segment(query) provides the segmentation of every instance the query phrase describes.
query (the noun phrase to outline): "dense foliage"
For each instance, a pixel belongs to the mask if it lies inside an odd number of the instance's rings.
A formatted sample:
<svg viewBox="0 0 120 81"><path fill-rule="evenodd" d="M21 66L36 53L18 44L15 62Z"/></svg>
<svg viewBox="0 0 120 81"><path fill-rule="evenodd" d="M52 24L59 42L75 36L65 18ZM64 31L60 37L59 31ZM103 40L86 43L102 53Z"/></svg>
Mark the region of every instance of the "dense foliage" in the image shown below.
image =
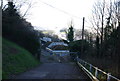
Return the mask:
<svg viewBox="0 0 120 81"><path fill-rule="evenodd" d="M36 32L31 24L32 23L27 22L24 18L21 17L19 13L15 7L14 3L12 2L8 2L7 7L3 10L2 11L2 20L3 18L2 23L2 33L3 37L12 41L18 44L23 47L29 51L33 54L35 54L40 45L39 44L38 37L38 33Z"/></svg>
<svg viewBox="0 0 120 81"><path fill-rule="evenodd" d="M69 29L68 28L68 33L67 38L69 42L73 41L74 39L74 33L72 25L71 25Z"/></svg>

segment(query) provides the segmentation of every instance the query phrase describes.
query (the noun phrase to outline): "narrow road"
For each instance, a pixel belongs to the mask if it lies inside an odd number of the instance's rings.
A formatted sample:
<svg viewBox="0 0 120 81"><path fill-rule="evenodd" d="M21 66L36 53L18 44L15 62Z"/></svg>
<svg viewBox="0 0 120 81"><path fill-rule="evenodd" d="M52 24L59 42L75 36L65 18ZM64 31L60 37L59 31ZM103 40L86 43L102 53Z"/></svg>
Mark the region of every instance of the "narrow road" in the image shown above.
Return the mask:
<svg viewBox="0 0 120 81"><path fill-rule="evenodd" d="M56 60L56 56L48 54L50 53L43 50L42 53L41 60L42 64L35 68L30 70L31 71L28 71L17 76L15 79L81 79L78 81L92 81L90 80L89 79L87 75L86 77L86 75L76 64L76 63L69 61L69 62L65 60L63 61L62 61L65 57L62 59L57 58ZM58 61L61 60L61 62ZM60 58L62 58L61 56Z"/></svg>

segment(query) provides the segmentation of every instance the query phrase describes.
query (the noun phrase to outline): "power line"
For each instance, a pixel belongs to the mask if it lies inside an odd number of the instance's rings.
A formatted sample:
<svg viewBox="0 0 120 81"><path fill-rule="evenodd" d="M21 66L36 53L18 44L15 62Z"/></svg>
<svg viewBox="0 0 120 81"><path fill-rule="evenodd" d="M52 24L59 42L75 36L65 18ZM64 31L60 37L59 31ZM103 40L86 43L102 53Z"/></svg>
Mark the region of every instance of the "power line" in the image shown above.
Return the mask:
<svg viewBox="0 0 120 81"><path fill-rule="evenodd" d="M71 16L75 18L83 20L82 19L84 18L81 18L70 13L68 13L68 12L58 8L52 5L45 2L41 0L39 0L40 2L46 5L59 11L63 13ZM89 25L89 22L85 20L84 22L88 23Z"/></svg>
<svg viewBox="0 0 120 81"><path fill-rule="evenodd" d="M53 6L52 5L42 1L43 0L38 0L41 2L46 5L59 11L71 16L75 18L81 19L83 19L79 17L67 12L63 10Z"/></svg>

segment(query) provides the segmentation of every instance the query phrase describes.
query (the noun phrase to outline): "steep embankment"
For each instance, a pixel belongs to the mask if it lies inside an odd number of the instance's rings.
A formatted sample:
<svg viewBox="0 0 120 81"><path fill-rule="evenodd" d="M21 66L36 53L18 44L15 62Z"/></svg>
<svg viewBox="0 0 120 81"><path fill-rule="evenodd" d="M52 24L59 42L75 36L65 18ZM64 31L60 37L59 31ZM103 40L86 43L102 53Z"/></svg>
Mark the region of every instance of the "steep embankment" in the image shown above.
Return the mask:
<svg viewBox="0 0 120 81"><path fill-rule="evenodd" d="M15 75L25 71L38 65L39 63L32 55L32 54L23 48L17 45L16 44L5 39L2 39L2 73L3 71L2 75L3 79L9 78L11 75Z"/></svg>

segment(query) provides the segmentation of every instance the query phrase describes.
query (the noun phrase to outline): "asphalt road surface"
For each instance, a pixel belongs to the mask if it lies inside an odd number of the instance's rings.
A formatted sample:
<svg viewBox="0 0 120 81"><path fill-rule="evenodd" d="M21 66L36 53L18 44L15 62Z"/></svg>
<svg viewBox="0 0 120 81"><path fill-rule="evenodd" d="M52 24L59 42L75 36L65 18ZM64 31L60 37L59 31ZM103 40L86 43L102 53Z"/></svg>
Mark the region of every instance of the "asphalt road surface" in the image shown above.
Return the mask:
<svg viewBox="0 0 120 81"><path fill-rule="evenodd" d="M50 55L49 52L48 52L44 50L42 50L41 60L42 64L41 64L37 67L21 74L16 76L16 77L13 78L16 79L67 79L65 80L70 79L79 79L79 81L91 81L87 75L78 67L76 63L71 61L69 58L69 56L60 57L55 55Z"/></svg>

